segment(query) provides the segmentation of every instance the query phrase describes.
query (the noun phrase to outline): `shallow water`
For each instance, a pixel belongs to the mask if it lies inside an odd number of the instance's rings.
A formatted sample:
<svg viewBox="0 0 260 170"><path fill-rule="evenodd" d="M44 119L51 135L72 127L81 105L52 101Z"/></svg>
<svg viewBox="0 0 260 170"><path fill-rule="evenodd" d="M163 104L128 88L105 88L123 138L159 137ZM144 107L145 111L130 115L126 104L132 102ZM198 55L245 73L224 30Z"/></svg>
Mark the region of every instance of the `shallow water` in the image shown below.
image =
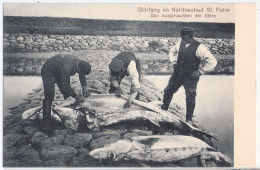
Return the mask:
<svg viewBox="0 0 260 170"><path fill-rule="evenodd" d="M218 140L216 144L221 152L233 159L233 155L234 139L233 135L234 133L233 108L234 102L234 76L211 76L203 75L200 80L198 86L196 102L197 102L195 112L195 120L207 130L214 133L218 136ZM19 105L29 92L30 92L35 88L41 86L41 77L33 76L4 76L3 79L4 80L3 84L4 88L3 97L3 110L4 116L8 114L8 108L13 107ZM154 83L158 88L163 90L167 84L170 76L169 75L165 76L144 76L148 79ZM185 94L182 86L174 96L172 102L177 103L185 109Z"/></svg>
<svg viewBox="0 0 260 170"><path fill-rule="evenodd" d="M4 88L3 95L3 110L4 116L8 115L9 108L12 107L19 105L23 100L22 99L26 97L27 94L37 87L38 87L42 84L41 83L42 80L40 76L3 76L3 90Z"/></svg>
<svg viewBox="0 0 260 170"><path fill-rule="evenodd" d="M207 130L217 135L219 140L214 142L215 144L221 152L228 156L233 160L234 142L234 93L234 76L218 75L211 76L209 75L204 75L203 77L202 75L198 84L196 102L196 107L194 113L195 117L194 120L198 122L198 124L205 128ZM166 86L170 77L169 75L165 76L146 76L145 78L153 82L159 89L163 90ZM181 87L178 92L175 93L172 100L173 103L177 103L185 109L186 107L185 96L185 92L183 87Z"/></svg>

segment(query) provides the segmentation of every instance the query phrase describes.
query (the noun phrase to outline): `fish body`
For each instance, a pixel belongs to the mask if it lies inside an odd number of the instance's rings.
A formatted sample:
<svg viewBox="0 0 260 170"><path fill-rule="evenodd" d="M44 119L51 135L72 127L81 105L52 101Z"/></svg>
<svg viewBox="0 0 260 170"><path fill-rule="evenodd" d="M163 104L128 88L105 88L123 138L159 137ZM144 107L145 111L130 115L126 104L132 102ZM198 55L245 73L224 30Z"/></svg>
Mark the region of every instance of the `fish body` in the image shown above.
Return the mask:
<svg viewBox="0 0 260 170"><path fill-rule="evenodd" d="M172 127L182 130L184 123L186 126L187 122L182 121L175 115L167 112L159 111L149 111L145 108L133 104L130 109L124 109L120 106L123 105L126 99L114 97L116 95L93 95L88 98L82 103L77 105L73 105L74 99L68 99L55 106L52 110L52 117L56 120L63 123L67 123L69 128L76 130L79 126L75 123L79 121L78 115L83 112L79 111L80 108L93 109L97 113L96 117L89 118L88 116L80 121L85 122L89 129L96 128L96 127L112 125L113 124L127 121L144 120L149 120L153 124L160 127L160 123L168 123L172 125ZM39 118L42 119L42 111L37 111L38 107L28 110L23 113L23 119L34 113L39 116L32 116L31 119ZM198 132L210 137L210 138L214 137L214 136L188 124L188 128L192 131ZM56 109L57 112L53 113ZM144 103L141 104L144 105Z"/></svg>
<svg viewBox="0 0 260 170"><path fill-rule="evenodd" d="M68 108L63 108L65 107L59 108L60 107L53 109L54 115L57 115L60 119L61 121L64 125L66 127L74 130L77 131L79 126L79 122L82 116L83 117L85 116L79 111L74 109Z"/></svg>
<svg viewBox="0 0 260 170"><path fill-rule="evenodd" d="M51 109L51 115L52 119L53 119L64 124L65 127L72 129L76 131L77 130L79 126L79 120L81 115L82 117L82 113L77 110L71 108L61 107L55 107ZM22 119L24 120L43 119L43 114L42 107L40 106L33 108L26 111L22 114Z"/></svg>
<svg viewBox="0 0 260 170"><path fill-rule="evenodd" d="M90 156L96 159L109 159L115 161L123 159L132 159L141 161L146 162L171 162L180 160L188 158L194 156L200 156L202 164L206 166L205 163L205 159L213 159L218 162L218 161L228 165L232 165L232 161L227 157L199 139L189 136L177 135L173 136L156 135L152 136L138 136L127 139L118 140L118 141L106 147L93 150L90 152Z"/></svg>
<svg viewBox="0 0 260 170"><path fill-rule="evenodd" d="M133 111L129 110L127 111L123 110L119 112L107 112L107 113L102 115L98 115L98 124L101 126L105 126L110 125L116 123L127 121L142 119L144 120L148 120L152 123L157 126L160 126L160 123L166 122L174 124L174 126L182 127L179 121L175 119L176 118L170 115L163 115L159 113L151 111L139 110L135 110Z"/></svg>
<svg viewBox="0 0 260 170"><path fill-rule="evenodd" d="M25 120L43 119L43 113L42 106L37 106L37 107L26 110L22 115L22 119ZM58 115L57 115L53 113L53 109L51 109L51 116L53 119L61 122L61 120Z"/></svg>

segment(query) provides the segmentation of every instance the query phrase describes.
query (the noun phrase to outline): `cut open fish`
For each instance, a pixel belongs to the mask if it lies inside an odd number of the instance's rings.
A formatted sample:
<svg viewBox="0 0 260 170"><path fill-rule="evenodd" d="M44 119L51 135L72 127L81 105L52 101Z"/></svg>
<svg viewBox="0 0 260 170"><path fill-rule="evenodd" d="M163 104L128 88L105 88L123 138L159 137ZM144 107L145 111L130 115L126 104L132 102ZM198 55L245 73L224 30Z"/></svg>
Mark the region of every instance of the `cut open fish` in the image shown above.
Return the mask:
<svg viewBox="0 0 260 170"><path fill-rule="evenodd" d="M232 165L232 161L226 156L216 150L201 140L194 137L189 136L177 135L172 136L156 135L151 136L134 136L136 137L122 139L106 147L102 148L95 149L90 152L90 156L96 159L102 160L103 159L108 159L114 161L125 159L132 159L147 162L172 162L181 160L195 156L199 156L203 166L207 166L205 162L206 160L213 159L217 163L222 163L223 165L230 166Z"/></svg>

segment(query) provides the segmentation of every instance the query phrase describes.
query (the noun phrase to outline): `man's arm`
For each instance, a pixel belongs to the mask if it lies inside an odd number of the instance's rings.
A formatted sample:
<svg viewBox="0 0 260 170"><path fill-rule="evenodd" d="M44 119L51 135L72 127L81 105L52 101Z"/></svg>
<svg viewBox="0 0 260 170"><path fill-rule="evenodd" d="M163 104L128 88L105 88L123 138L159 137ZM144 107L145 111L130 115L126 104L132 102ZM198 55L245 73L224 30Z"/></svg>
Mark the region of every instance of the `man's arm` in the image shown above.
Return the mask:
<svg viewBox="0 0 260 170"><path fill-rule="evenodd" d="M79 74L79 78L81 86L86 86L86 79L85 75L81 74Z"/></svg>
<svg viewBox="0 0 260 170"><path fill-rule="evenodd" d="M202 68L199 69L199 71L201 74L205 74L204 73L212 71L216 66L217 65L217 61L210 51L202 44L200 44L196 52L197 57L200 58L201 62L202 60L204 64Z"/></svg>
<svg viewBox="0 0 260 170"><path fill-rule="evenodd" d="M131 105L133 101L136 97L138 92L138 89L136 88L131 87L130 91L130 95L127 101L124 105L124 108L129 108Z"/></svg>
<svg viewBox="0 0 260 170"><path fill-rule="evenodd" d="M70 85L70 77L69 73L67 73L63 68L61 71L61 82L63 90L65 93L74 98L76 98L77 94L73 91Z"/></svg>
<svg viewBox="0 0 260 170"><path fill-rule="evenodd" d="M82 89L82 93L84 97L89 97L90 96L90 92L87 90L86 85L86 79L85 75L81 74L79 74L79 78Z"/></svg>
<svg viewBox="0 0 260 170"><path fill-rule="evenodd" d="M119 86L118 81L116 78L117 77L112 76L111 71L112 70L108 69L108 78L110 82L111 82L114 87L115 87Z"/></svg>
<svg viewBox="0 0 260 170"><path fill-rule="evenodd" d="M136 64L135 61L131 61L127 69L127 71L129 75L131 82L130 96L129 97L127 102L124 107L130 107L130 106L135 98L136 98L138 91L140 87L139 74L136 68Z"/></svg>
<svg viewBox="0 0 260 170"><path fill-rule="evenodd" d="M119 82L118 78L119 79L118 77L112 76L110 68L108 71L108 75L109 81L110 81L112 86L115 87L115 91L114 91L116 96L119 97L121 97L122 91L121 89L118 80Z"/></svg>
<svg viewBox="0 0 260 170"><path fill-rule="evenodd" d="M175 63L176 65L178 57L178 53L180 45L180 42L177 43L177 44L170 49L169 54L169 59L171 63L172 61L174 65Z"/></svg>

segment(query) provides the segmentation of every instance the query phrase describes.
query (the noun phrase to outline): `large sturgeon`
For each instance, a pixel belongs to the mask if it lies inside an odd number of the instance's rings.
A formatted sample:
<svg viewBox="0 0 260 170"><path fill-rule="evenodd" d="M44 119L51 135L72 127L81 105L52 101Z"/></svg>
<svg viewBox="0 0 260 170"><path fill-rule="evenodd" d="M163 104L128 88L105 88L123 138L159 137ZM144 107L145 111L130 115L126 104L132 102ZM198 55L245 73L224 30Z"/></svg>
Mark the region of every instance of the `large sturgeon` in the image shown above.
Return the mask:
<svg viewBox="0 0 260 170"><path fill-rule="evenodd" d="M199 139L189 136L178 135L172 136L167 136L156 135L152 136L137 136L130 138L123 139L109 145L109 146L92 150L89 154L92 157L99 160L106 159L116 161L124 159L130 160L131 159L147 162L172 162L184 159L195 156L199 156L200 159L203 166L207 166L205 161L212 159L217 163L221 163L227 166L232 166L232 162L229 158L208 145L204 142Z"/></svg>
<svg viewBox="0 0 260 170"><path fill-rule="evenodd" d="M79 126L79 122L87 122L88 129L94 128L98 126L106 126L111 125L117 123L128 121L143 120L149 120L153 124L159 127L161 123L169 123L174 127L179 129L183 129L183 125L187 125L188 130L206 135L208 137L217 139L216 137L193 126L184 121L180 120L177 116L168 112L163 111L154 107L153 108L146 103L139 101L134 101L139 105L132 105L130 109L123 109L122 107L126 99L114 97L116 95L91 95L85 102L78 105L73 106L73 99L66 100L55 106L52 110L52 117L56 120L62 122L65 126L74 130L77 130ZM24 112L22 118L25 119L31 118L30 119L42 118L42 111L39 107L28 110ZM147 109L154 110L149 112ZM30 116L34 114L36 116ZM81 115L85 115L85 117Z"/></svg>

